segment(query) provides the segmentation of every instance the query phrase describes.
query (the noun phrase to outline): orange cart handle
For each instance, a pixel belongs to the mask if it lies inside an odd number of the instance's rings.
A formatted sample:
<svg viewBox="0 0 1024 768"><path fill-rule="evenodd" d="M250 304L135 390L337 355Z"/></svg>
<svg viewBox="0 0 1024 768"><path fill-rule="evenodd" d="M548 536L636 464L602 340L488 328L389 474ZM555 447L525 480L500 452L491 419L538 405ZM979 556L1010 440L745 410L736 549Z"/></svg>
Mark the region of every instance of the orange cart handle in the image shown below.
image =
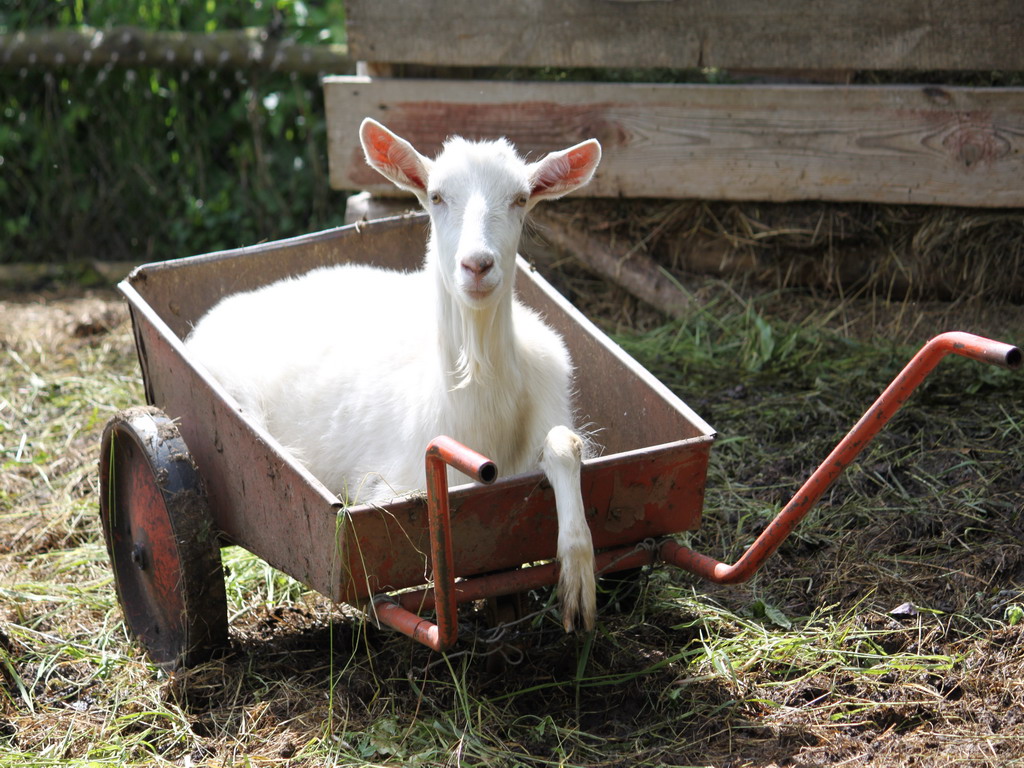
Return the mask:
<svg viewBox="0 0 1024 768"><path fill-rule="evenodd" d="M1020 368L1022 356L1018 347L962 332L948 332L935 337L925 344L897 377L885 390L851 430L735 564L729 565L693 551L671 540L663 542L659 552L661 559L716 583L731 584L747 581L775 551L834 481L892 417L909 396L945 355L952 353L1012 369Z"/></svg>

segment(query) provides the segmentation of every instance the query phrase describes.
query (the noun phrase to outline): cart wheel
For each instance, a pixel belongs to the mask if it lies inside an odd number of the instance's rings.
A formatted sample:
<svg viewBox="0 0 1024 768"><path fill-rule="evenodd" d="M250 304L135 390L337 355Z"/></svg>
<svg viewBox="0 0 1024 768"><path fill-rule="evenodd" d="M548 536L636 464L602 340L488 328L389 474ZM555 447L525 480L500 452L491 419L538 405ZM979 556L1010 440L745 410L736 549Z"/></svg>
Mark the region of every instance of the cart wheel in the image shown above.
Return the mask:
<svg viewBox="0 0 1024 768"><path fill-rule="evenodd" d="M117 414L106 426L102 440L100 466L100 511L105 539L126 624L156 664L167 669L193 666L206 660L227 644L227 617L226 596L218 542L200 476L174 423L156 407L133 407Z"/></svg>

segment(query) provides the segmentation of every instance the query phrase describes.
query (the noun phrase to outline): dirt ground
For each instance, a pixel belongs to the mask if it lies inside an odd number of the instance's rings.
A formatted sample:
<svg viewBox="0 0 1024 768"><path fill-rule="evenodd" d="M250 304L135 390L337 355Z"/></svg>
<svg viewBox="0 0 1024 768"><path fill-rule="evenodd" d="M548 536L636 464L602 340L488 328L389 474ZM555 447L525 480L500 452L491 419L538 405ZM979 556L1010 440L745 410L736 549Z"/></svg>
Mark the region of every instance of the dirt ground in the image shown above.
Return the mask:
<svg viewBox="0 0 1024 768"><path fill-rule="evenodd" d="M954 363L929 386L750 584L719 588L661 567L621 586L609 584L597 634L568 637L545 615L518 630L507 661L497 664L480 612L464 611L468 640L446 660L262 571L246 582L248 561L231 561L239 595L232 598L231 652L222 660L168 677L151 667L122 629L95 514L98 437L106 418L141 395L126 311L113 293L8 295L0 300L0 352L5 358L0 414L3 479L0 488L0 756L0 765L117 764L206 765L560 765L867 766L1024 765L1024 389L1021 380ZM690 540L694 548L724 559L735 558L870 401L863 398L898 371L905 350L878 343L878 330L912 324L919 339L939 323L1024 341L1024 309L1018 305L916 306L847 302L835 313L833 299L790 293L763 301L742 297L737 323L756 308L753 338L765 359L706 361L703 374L673 356L680 330L654 336L664 321L618 293L573 272L557 278L570 294L719 430L702 527ZM737 289L695 279L694 295L710 306L726 306ZM797 361L778 352L793 327L791 348L818 343L819 351ZM746 348L742 339L730 348L727 328L720 357ZM540 609L548 595L532 594L529 606ZM776 329L769 353L763 322Z"/></svg>

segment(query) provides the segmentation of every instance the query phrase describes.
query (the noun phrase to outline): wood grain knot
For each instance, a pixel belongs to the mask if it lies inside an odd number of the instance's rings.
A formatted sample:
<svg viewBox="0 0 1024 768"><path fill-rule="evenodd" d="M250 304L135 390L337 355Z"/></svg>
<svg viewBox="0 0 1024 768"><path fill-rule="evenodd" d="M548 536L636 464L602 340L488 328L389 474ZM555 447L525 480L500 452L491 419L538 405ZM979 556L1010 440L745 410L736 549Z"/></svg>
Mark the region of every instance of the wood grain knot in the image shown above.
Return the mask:
<svg viewBox="0 0 1024 768"><path fill-rule="evenodd" d="M945 136L942 143L953 159L966 168L970 169L980 164L991 164L1009 155L1011 150L1010 142L998 133L988 118L980 118L973 116L961 117L961 122Z"/></svg>

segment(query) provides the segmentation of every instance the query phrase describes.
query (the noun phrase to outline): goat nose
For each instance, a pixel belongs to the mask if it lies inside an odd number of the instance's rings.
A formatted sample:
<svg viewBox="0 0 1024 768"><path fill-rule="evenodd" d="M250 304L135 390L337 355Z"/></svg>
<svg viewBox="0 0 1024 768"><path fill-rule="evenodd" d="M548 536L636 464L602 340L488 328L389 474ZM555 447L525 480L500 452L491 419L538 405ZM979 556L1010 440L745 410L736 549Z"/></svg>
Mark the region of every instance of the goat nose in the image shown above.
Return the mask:
<svg viewBox="0 0 1024 768"><path fill-rule="evenodd" d="M477 278L483 277L494 265L495 260L493 256L489 254L478 254L461 259L461 266Z"/></svg>

